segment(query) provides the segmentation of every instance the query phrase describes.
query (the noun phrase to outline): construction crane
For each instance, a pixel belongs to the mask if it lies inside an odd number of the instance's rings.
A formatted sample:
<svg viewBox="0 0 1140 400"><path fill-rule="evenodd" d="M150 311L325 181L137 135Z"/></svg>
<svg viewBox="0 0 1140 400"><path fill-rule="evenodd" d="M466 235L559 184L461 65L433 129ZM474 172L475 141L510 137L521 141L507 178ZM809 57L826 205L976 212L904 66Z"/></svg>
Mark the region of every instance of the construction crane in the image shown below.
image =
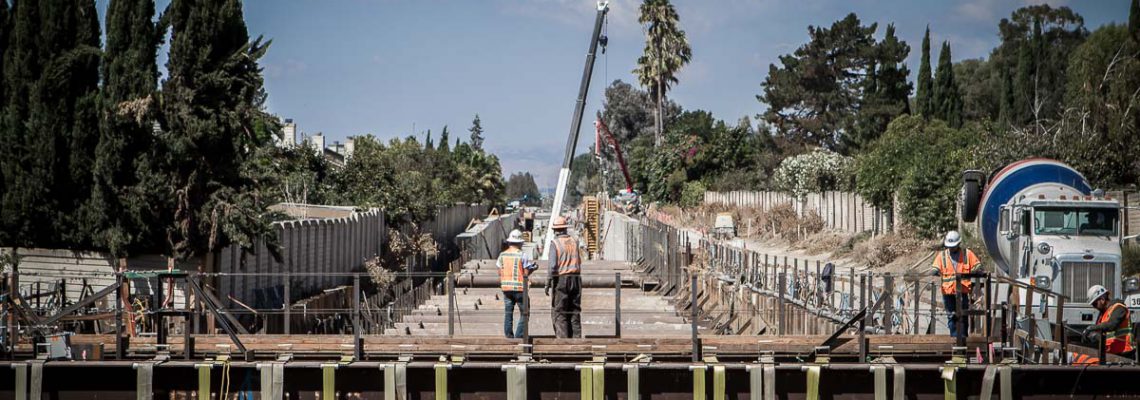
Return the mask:
<svg viewBox="0 0 1140 400"><path fill-rule="evenodd" d="M586 99L596 58L596 53L599 45L605 47L607 39L602 33L602 29L608 10L608 1L597 2L597 12L594 26L591 37L578 96L573 115L563 163L560 171L553 205L551 211L551 221L560 216L566 192L571 168L583 117ZM554 236L552 225L548 223L541 260L549 260L550 246Z"/></svg>
<svg viewBox="0 0 1140 400"><path fill-rule="evenodd" d="M626 183L626 188L620 191L614 198L615 202L622 206L624 214L633 214L639 212L640 200L639 195L633 188L634 184L623 156L619 143L612 134L599 113L598 118L595 122L596 140L596 147L595 151L600 158L601 154L601 144L604 140L608 145L614 149L616 159L618 163Z"/></svg>

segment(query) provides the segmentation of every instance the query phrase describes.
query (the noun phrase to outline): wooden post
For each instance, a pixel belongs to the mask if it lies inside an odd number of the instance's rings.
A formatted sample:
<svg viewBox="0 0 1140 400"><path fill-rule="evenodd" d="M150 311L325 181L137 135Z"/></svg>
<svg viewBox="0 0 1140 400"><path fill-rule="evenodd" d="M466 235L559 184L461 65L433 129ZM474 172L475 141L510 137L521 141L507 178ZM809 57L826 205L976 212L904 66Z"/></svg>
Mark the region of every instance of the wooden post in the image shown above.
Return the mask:
<svg viewBox="0 0 1140 400"><path fill-rule="evenodd" d="M779 274L778 287L778 291L779 295L778 300L778 333L785 336L786 332L785 297L785 292L787 275L786 271Z"/></svg>
<svg viewBox="0 0 1140 400"><path fill-rule="evenodd" d="M1027 296L1025 306L1025 311L1029 324L1027 339L1032 350L1035 342L1036 328L1036 324L1035 317L1032 310L1034 291L1034 285L1027 285ZM1032 359L1032 355L1028 356Z"/></svg>
<svg viewBox="0 0 1140 400"><path fill-rule="evenodd" d="M919 321L920 299L921 280L916 277L914 283L912 303L913 301L913 327L912 332L915 336L919 334Z"/></svg>
<svg viewBox="0 0 1140 400"><path fill-rule="evenodd" d="M452 272L448 272L446 278L447 279L446 286L448 301L448 336L450 337L454 336L455 304L456 300L455 295L455 286L454 277Z"/></svg>
<svg viewBox="0 0 1140 400"><path fill-rule="evenodd" d="M858 338L859 342L860 356L859 362L867 362L867 345L865 336L866 324L867 320L872 317L868 312L859 322ZM860 289L860 309L865 309L867 306L867 298L866 275L859 275Z"/></svg>
<svg viewBox="0 0 1140 400"><path fill-rule="evenodd" d="M622 323L621 314L621 285L622 287L621 273L617 272L615 275L615 317L614 321L615 325L615 337L620 338L621 336L621 327ZM529 325L529 318L528 323Z"/></svg>
<svg viewBox="0 0 1140 400"><path fill-rule="evenodd" d="M884 291L883 296L885 296L884 307L883 327L886 334L893 334L894 288L894 277L889 273L885 273L883 277L884 285Z"/></svg>
<svg viewBox="0 0 1140 400"><path fill-rule="evenodd" d="M849 277L847 282L848 302L847 306L847 310L854 310L856 298L855 297L855 270L853 267L849 269Z"/></svg>
<svg viewBox="0 0 1140 400"><path fill-rule="evenodd" d="M285 335L291 334L291 277L289 273L285 273L284 278L285 282L283 290L284 295L283 301L284 315L283 320L284 324L283 331Z"/></svg>

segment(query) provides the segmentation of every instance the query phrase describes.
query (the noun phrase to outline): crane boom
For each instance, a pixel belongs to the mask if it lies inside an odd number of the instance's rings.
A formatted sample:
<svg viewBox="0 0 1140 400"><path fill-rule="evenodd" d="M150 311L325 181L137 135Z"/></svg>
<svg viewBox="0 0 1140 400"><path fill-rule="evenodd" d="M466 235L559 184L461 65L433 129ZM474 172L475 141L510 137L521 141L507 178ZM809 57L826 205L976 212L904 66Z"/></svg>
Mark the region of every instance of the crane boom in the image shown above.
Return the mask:
<svg viewBox="0 0 1140 400"><path fill-rule="evenodd" d="M571 168L581 126L587 96L596 57L596 52L600 41L604 40L601 35L602 29L608 9L608 1L598 2L595 24L593 29L577 100L575 107L562 166L560 170L554 201L551 211L551 222L560 215L566 192ZM550 246L553 239L553 233L552 222L547 227L541 260L549 260Z"/></svg>
<svg viewBox="0 0 1140 400"><path fill-rule="evenodd" d="M623 174L626 184L626 191L629 193L633 193L633 188L634 184L624 159L622 151L619 144L608 128L599 116L599 117L595 124L597 135L606 141L615 151L616 158Z"/></svg>

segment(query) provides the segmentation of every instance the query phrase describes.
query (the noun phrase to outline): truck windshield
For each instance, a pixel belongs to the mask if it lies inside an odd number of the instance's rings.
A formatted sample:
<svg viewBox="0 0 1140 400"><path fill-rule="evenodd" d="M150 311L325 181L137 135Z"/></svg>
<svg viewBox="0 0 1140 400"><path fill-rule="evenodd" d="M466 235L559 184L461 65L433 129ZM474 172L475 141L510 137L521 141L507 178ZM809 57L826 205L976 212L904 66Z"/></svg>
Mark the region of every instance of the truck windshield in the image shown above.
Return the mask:
<svg viewBox="0 0 1140 400"><path fill-rule="evenodd" d="M1087 208L1034 208L1034 224L1035 234L1058 235L1105 236L1117 236L1119 212L1115 209Z"/></svg>

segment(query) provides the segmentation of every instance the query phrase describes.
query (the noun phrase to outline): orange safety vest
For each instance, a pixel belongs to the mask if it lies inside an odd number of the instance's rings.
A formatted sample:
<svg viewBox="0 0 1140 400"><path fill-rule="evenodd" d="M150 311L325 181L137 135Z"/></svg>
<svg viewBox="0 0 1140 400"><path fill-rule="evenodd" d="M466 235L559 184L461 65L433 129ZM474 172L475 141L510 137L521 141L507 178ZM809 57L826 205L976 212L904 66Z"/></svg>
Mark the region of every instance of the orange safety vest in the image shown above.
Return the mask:
<svg viewBox="0 0 1140 400"><path fill-rule="evenodd" d="M1095 365L1099 364L1099 358L1094 356L1090 356L1085 354L1080 353L1070 352L1070 364L1075 365Z"/></svg>
<svg viewBox="0 0 1140 400"><path fill-rule="evenodd" d="M502 291L518 291L520 292L524 290L524 280L527 276L523 263L523 256L521 252L516 252L506 251L501 253L498 258L500 283Z"/></svg>
<svg viewBox="0 0 1140 400"><path fill-rule="evenodd" d="M573 238L569 236L559 236L553 243L557 252L557 272L559 276L573 274L579 274L581 265L580 252L577 241Z"/></svg>
<svg viewBox="0 0 1140 400"><path fill-rule="evenodd" d="M955 294L955 288L958 292L969 294L972 283L967 277L958 282L956 278L955 264L957 267L957 273L962 274L969 274L980 262L974 253L968 249L962 249L956 262L951 258L949 249L944 249L934 261L933 267L939 271L942 280L941 285L941 290L944 295L951 295Z"/></svg>
<svg viewBox="0 0 1140 400"><path fill-rule="evenodd" d="M1125 308L1125 317L1115 329L1104 331L1105 342L1105 352L1111 354L1121 354L1129 352L1133 349L1132 343L1133 339L1130 317L1130 311L1126 308L1124 304L1118 302L1109 306L1100 316L1097 324L1106 322L1116 307L1121 307Z"/></svg>

